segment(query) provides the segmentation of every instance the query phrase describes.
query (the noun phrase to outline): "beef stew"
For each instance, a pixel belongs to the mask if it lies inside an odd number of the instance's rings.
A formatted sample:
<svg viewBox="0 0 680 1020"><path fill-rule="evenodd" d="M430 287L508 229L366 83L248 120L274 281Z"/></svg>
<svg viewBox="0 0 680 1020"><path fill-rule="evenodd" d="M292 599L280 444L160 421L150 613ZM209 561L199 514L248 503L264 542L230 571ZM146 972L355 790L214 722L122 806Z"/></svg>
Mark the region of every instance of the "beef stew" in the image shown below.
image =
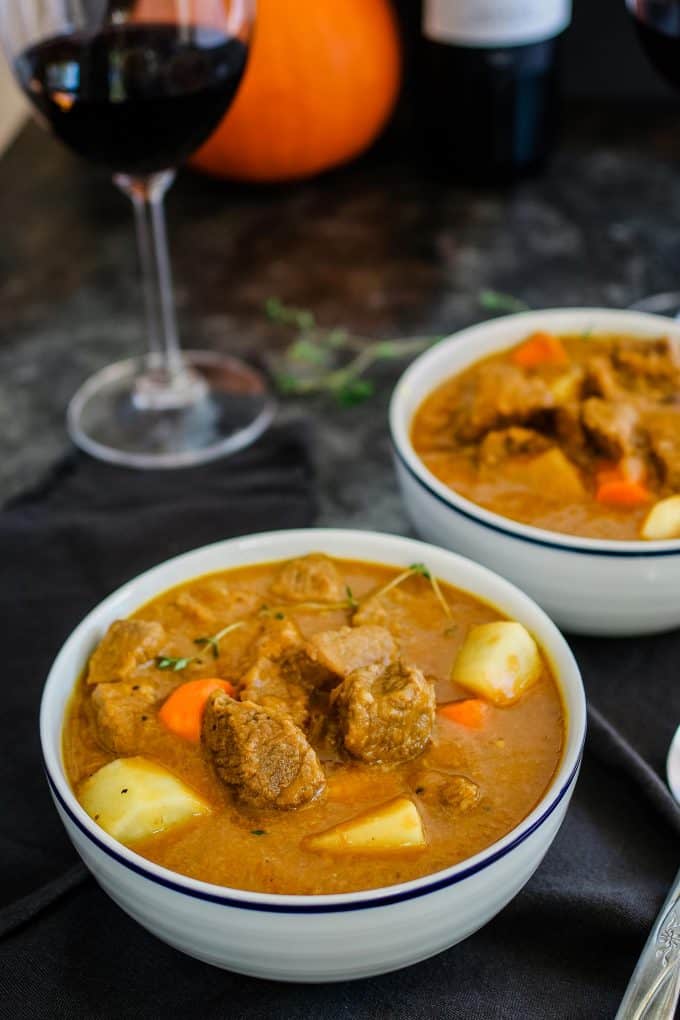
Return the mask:
<svg viewBox="0 0 680 1020"><path fill-rule="evenodd" d="M83 807L100 826L144 856L176 872L229 887L273 893L326 894L387 886L440 870L477 853L516 827L542 798L560 762L565 732L564 708L551 668L528 631L475 598L433 578L422 563L405 569L314 555L282 563L253 565L195 579L156 598L128 619L115 622L94 651L73 695L64 725L63 752L68 777Z"/></svg>
<svg viewBox="0 0 680 1020"><path fill-rule="evenodd" d="M415 451L436 478L463 496L500 515L550 531L598 539L627 540L663 540L680 538L680 355L676 344L667 338L649 339L615 335L572 335L559 337L548 333L534 333L518 346L483 360L439 385L424 401L414 417L411 436Z"/></svg>

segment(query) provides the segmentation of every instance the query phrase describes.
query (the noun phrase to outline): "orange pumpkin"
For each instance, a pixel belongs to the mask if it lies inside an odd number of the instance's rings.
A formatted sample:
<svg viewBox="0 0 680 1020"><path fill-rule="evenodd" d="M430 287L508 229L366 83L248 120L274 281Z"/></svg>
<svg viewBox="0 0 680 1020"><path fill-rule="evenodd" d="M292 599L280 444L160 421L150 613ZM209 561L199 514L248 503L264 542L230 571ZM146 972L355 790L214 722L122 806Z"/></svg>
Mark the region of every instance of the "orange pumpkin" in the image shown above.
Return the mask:
<svg viewBox="0 0 680 1020"><path fill-rule="evenodd" d="M401 57L398 32L389 0L294 0L293 4L276 0L259 0L257 23L248 69L233 106L209 141L193 156L191 165L211 175L247 181L270 182L304 178L352 159L372 143L387 122L398 96L401 77Z"/></svg>

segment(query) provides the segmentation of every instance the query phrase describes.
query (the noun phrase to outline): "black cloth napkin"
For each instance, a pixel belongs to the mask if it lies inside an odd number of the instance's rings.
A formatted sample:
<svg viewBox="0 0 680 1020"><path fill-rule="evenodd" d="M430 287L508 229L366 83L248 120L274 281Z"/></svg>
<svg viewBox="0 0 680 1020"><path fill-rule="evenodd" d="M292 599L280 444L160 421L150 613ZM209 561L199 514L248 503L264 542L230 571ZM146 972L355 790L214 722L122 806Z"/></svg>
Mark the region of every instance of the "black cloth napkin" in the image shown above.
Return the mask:
<svg viewBox="0 0 680 1020"><path fill-rule="evenodd" d="M207 542L246 532L312 524L315 516L314 485L303 446L292 432L273 432L253 450L232 461L179 473L132 473L73 456L44 485L0 514L0 627L3 673L0 737L0 1018L160 1018L168 1016L324 1018L328 1020L451 1018L508 1020L612 1018L680 859L680 813L661 780L663 759L680 714L680 634L630 641L574 640L591 702L590 736L580 781L566 821L542 867L515 901L482 931L451 950L413 968L370 980L327 986L284 985L247 978L205 966L161 944L130 920L102 893L78 863L51 804L42 772L37 733L37 711L44 677L58 647L83 614L118 584L166 557Z"/></svg>

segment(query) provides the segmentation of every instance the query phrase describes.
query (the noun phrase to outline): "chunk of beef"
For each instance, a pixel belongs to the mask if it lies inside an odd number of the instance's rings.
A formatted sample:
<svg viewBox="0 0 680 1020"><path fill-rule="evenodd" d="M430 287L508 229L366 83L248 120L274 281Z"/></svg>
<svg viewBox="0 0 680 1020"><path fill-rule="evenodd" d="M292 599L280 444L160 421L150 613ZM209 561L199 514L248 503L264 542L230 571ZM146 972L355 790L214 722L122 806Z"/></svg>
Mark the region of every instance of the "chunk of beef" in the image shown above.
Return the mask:
<svg viewBox="0 0 680 1020"><path fill-rule="evenodd" d="M523 454L535 454L545 451L552 444L551 440L537 431L517 426L513 426L505 429L489 432L480 445L479 454L480 460L485 466L494 467L510 457Z"/></svg>
<svg viewBox="0 0 680 1020"><path fill-rule="evenodd" d="M108 750L119 755L127 755L139 753L146 731L158 707L176 685L176 681L164 677L153 681L101 683L93 688L90 700L90 710L99 742Z"/></svg>
<svg viewBox="0 0 680 1020"><path fill-rule="evenodd" d="M671 489L680 492L680 408L676 411L663 411L652 413L645 418L645 427L651 452L655 462L664 481Z"/></svg>
<svg viewBox="0 0 680 1020"><path fill-rule="evenodd" d="M305 727L309 718L309 707L312 687L294 682L286 673L283 663L267 658L260 658L243 677L241 691L243 698L260 705L269 711L288 716L300 727Z"/></svg>
<svg viewBox="0 0 680 1020"><path fill-rule="evenodd" d="M315 651L318 662L334 674L343 677L356 670L375 663L386 665L397 658L398 650L397 645L390 631L380 626L365 625L354 627L344 627L334 630L318 633L310 639L310 643Z"/></svg>
<svg viewBox="0 0 680 1020"><path fill-rule="evenodd" d="M599 354L588 359L586 363L586 377L584 387L585 395L601 397L606 400L616 400L625 396L626 391L618 377L609 355Z"/></svg>
<svg viewBox="0 0 680 1020"><path fill-rule="evenodd" d="M490 430L514 424L521 425L531 422L554 407L555 399L546 382L538 376L527 375L520 367L504 363L491 363L480 368L477 375L477 385L470 391L468 399L461 407L456 427L457 437L464 441L476 441Z"/></svg>
<svg viewBox="0 0 680 1020"><path fill-rule="evenodd" d="M435 714L434 685L416 668L406 666L399 662L386 665L376 663L351 673L333 693L332 700L337 712L342 743L349 754L369 764L394 763L409 760L422 752L431 736Z"/></svg>
<svg viewBox="0 0 680 1020"><path fill-rule="evenodd" d="M629 403L607 401L597 397L591 397L584 401L582 407L582 421L587 434L596 450L606 457L617 460L629 454L634 447L638 422L638 411Z"/></svg>
<svg viewBox="0 0 680 1020"><path fill-rule="evenodd" d="M223 580L215 578L192 585L191 590L180 591L176 599L176 604L183 613L205 627L211 628L218 625L222 627L251 615L259 607L261 600L257 593L233 587Z"/></svg>
<svg viewBox="0 0 680 1020"><path fill-rule="evenodd" d="M555 409L554 423L555 435L560 445L570 459L578 463L584 463L588 460L589 452L587 436L583 426L580 401L564 403Z"/></svg>
<svg viewBox="0 0 680 1020"><path fill-rule="evenodd" d="M118 620L113 623L91 657L87 677L88 684L96 684L129 680L140 666L150 661L160 652L165 639L165 630L160 623L138 620Z"/></svg>
<svg viewBox="0 0 680 1020"><path fill-rule="evenodd" d="M272 713L251 701L238 702L217 691L207 703L202 726L202 744L221 781L232 788L240 799L255 806L288 809L298 808L319 796L325 787L325 776L317 757L301 730L287 717Z"/></svg>
<svg viewBox="0 0 680 1020"><path fill-rule="evenodd" d="M451 775L444 772L428 770L416 775L416 793L427 801L440 806L451 808L460 813L464 813L476 806L480 798L480 789L476 783L462 775Z"/></svg>
<svg viewBox="0 0 680 1020"><path fill-rule="evenodd" d="M674 394L680 387L680 356L676 344L667 337L653 341L627 341L616 345L613 356L613 361L628 387L637 392L649 391L653 394Z"/></svg>
<svg viewBox="0 0 680 1020"><path fill-rule="evenodd" d="M262 657L275 659L294 649L300 649L304 644L304 640L299 629L292 619L286 617L280 619L264 616L261 621L261 632L255 643L256 659Z"/></svg>
<svg viewBox="0 0 680 1020"><path fill-rule="evenodd" d="M330 558L322 554L311 554L304 557L292 560L284 564L270 588L272 594L292 602L315 602L330 603L343 601L345 594L344 584L337 568Z"/></svg>
<svg viewBox="0 0 680 1020"><path fill-rule="evenodd" d="M241 696L275 713L287 715L300 727L306 727L309 721L310 705L313 692L324 685L329 679L328 671L316 661L315 654L310 645L290 645L276 657L260 656L242 679Z"/></svg>

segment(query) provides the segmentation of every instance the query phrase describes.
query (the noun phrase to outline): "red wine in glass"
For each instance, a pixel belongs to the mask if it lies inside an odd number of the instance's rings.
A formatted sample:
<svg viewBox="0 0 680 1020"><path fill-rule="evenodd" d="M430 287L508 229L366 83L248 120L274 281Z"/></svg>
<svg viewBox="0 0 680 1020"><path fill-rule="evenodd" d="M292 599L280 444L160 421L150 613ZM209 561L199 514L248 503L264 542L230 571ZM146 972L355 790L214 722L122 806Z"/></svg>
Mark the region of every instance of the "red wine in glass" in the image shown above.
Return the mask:
<svg viewBox="0 0 680 1020"><path fill-rule="evenodd" d="M67 419L71 438L91 455L123 465L140 468L176 468L201 463L233 452L253 442L270 423L275 408L265 378L252 367L219 351L182 351L178 336L162 199L174 179L175 168L210 136L230 107L243 78L255 20L256 0L0 0L0 38L15 74L43 124L71 150L110 171L118 187L131 199L135 215L147 317L149 355L107 366L83 384L69 404Z"/></svg>
<svg viewBox="0 0 680 1020"><path fill-rule="evenodd" d="M227 37L217 29L195 25L133 23L111 26L96 34L74 33L50 38L27 49L15 59L16 75L59 139L83 156L118 173L148 174L172 167L183 161L209 137L235 96L246 67L247 47L238 39Z"/></svg>

